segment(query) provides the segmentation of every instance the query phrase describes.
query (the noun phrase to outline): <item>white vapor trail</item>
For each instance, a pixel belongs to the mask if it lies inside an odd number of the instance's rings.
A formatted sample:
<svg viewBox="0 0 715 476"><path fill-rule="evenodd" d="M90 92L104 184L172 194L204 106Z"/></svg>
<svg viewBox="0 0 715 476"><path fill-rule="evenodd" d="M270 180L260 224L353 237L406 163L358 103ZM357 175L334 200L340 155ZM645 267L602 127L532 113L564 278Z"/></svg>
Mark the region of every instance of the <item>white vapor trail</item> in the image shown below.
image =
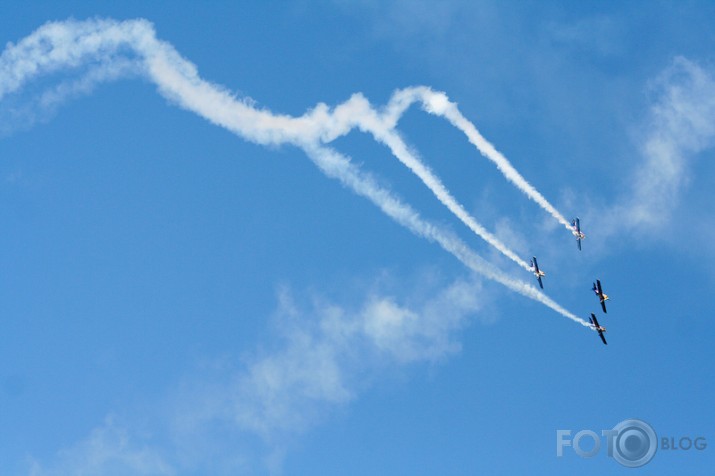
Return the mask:
<svg viewBox="0 0 715 476"><path fill-rule="evenodd" d="M369 174L362 172L346 157L323 145L357 126L370 132L396 152L401 160L425 181L439 199L475 230L484 231L466 212L433 174L412 155L393 129L400 115L414 98L421 99L428 111L438 113L464 127L465 120L443 93L433 93L427 88L413 88L397 92L384 114L352 115L352 109L361 102L359 95L331 112L324 103L300 117L273 114L269 111L256 109L248 100L240 100L224 88L201 79L195 66L182 57L169 43L157 39L152 25L145 20L116 21L110 20L49 22L15 45L9 44L0 57L0 100L21 88L28 81L41 75L84 66L89 62L110 65L116 56L134 53L141 72L154 82L164 97L247 140L266 145L292 144L302 149L325 174L339 180L358 194L369 199L391 218L414 233L438 244L472 270L546 306L560 314L587 327L591 325L568 311L527 283L509 277L485 261L455 236L420 217L417 212L375 181ZM502 164L489 156L514 183L521 184L512 175L534 190L497 151L493 152L503 160ZM474 132L482 142L487 144L472 125ZM362 108L371 109L365 100ZM501 252L509 251L501 244ZM94 75L99 82L103 75Z"/></svg>
<svg viewBox="0 0 715 476"><path fill-rule="evenodd" d="M430 113L444 118L465 134L468 139L479 151L483 156L495 163L500 172L519 189L551 215L571 232L570 223L563 216L550 202L528 182L496 148L481 135L473 123L464 117L454 102L450 101L445 93L434 91L426 86L408 88L397 91L386 108L391 119L390 123L396 123L409 106L416 102L420 102L424 110Z"/></svg>
<svg viewBox="0 0 715 476"><path fill-rule="evenodd" d="M367 175L361 172L345 157L329 148L315 144L304 149L308 155L324 173L339 180L350 187L357 193L369 199L390 217L414 233L438 244L445 250L454 256L468 268L521 294L542 303L564 316L590 328L590 324L566 310L550 298L529 284L505 275L478 255L462 241L450 233L421 218L419 214L408 205L402 202L388 191L380 187Z"/></svg>
<svg viewBox="0 0 715 476"><path fill-rule="evenodd" d="M411 150L395 130L396 124L389 113L379 114L362 94L355 94L347 101L335 108L327 121L332 122L330 129L333 134L322 138L323 142L329 142L335 139L339 135L345 134L355 127L371 134L378 141L386 145L397 159L414 173L430 190L440 202L444 205L471 230L477 235L527 271L531 271L531 266L512 251L495 236L484 228L452 195L442 182L419 158L415 152Z"/></svg>
<svg viewBox="0 0 715 476"><path fill-rule="evenodd" d="M509 258L526 270L531 272L531 266L513 252L495 236L489 232L455 199L437 176L420 160L415 152L411 150L397 132L389 114L379 114L361 94L355 94L349 100L335 108L332 116L338 118L338 122L346 122L372 134L374 138L388 147L396 158L412 171L433 193L439 201L443 204L472 231ZM340 130L346 131L345 127Z"/></svg>

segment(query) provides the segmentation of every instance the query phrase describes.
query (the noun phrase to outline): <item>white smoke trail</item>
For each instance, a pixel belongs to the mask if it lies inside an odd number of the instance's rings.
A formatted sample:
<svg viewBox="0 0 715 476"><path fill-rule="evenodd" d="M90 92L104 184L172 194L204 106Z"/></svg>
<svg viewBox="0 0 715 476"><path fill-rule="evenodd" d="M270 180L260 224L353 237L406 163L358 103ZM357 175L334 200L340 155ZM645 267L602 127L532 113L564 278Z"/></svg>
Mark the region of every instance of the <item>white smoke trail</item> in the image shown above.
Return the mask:
<svg viewBox="0 0 715 476"><path fill-rule="evenodd" d="M47 23L16 45L9 45L0 57L0 98L21 88L25 82L37 76L80 66L85 62L101 60L101 64L111 64L110 58L128 48L140 58L144 74L156 84L161 94L181 107L231 131L243 138L262 144L292 144L302 149L326 175L338 179L357 193L371 200L386 214L416 234L437 243L471 269L525 296L540 302L566 317L587 327L588 323L569 312L529 284L508 277L481 258L459 239L421 218L418 213L375 182L370 175L361 172L344 156L321 145L353 128L356 119L346 114L349 108L336 108L336 114L330 114L326 105L320 104L306 115L295 118L257 109L248 102L239 100L223 88L200 78L195 66L180 56L171 45L156 38L152 25L144 20L118 22L110 20L92 20L84 22ZM385 125L397 119L388 107Z"/></svg>
<svg viewBox="0 0 715 476"><path fill-rule="evenodd" d="M421 218L419 214L408 205L402 202L388 191L378 186L375 181L352 165L347 158L332 150L318 145L311 145L304 149L311 159L328 175L337 179L349 186L357 193L369 199L391 218L414 233L438 244L467 267L477 273L502 284L512 290L544 304L560 314L587 327L591 327L589 323L571 313L529 284L519 280L508 277L478 255L461 240L448 232Z"/></svg>
<svg viewBox="0 0 715 476"><path fill-rule="evenodd" d="M489 232L470 215L459 202L455 199L441 182L410 150L398 134L392 130L388 130L374 136L385 143L399 160L414 172L446 207L476 234L527 271L531 271L531 266L503 244L498 238Z"/></svg>
<svg viewBox="0 0 715 476"><path fill-rule="evenodd" d="M497 167L507 179L550 214L570 231L572 230L569 222L544 198L511 164L495 147L482 136L474 125L462 115L455 103L451 102L445 93L434 91L427 87L414 87L396 91L386 109L390 124L395 124L413 102L420 102L425 110L430 113L444 118L465 134L468 139L479 151L483 156L495 163Z"/></svg>
<svg viewBox="0 0 715 476"><path fill-rule="evenodd" d="M349 124L371 134L378 141L386 145L395 157L413 172L432 192L439 201L476 234L527 271L531 271L530 265L520 258L495 236L486 230L451 194L441 181L418 157L417 153L411 150L395 130L395 124L387 124L385 120L386 115L378 113L362 95L356 93L349 100L335 108L331 116L335 118L335 124ZM344 133L350 130L345 127L334 127ZM323 141L335 140L335 136L330 137L323 137Z"/></svg>

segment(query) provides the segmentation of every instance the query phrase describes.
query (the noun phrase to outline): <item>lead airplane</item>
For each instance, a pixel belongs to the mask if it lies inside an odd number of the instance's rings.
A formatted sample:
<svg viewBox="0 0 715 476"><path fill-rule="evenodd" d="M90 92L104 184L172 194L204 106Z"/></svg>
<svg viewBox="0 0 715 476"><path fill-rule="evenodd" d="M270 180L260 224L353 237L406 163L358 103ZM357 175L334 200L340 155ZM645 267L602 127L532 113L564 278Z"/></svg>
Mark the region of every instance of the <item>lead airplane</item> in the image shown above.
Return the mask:
<svg viewBox="0 0 715 476"><path fill-rule="evenodd" d="M604 344L607 345L607 344L606 340L604 336L604 332L606 332L606 328L599 325L599 324L596 318L595 314L591 313L591 317L589 319L591 323L591 327L598 332L599 335Z"/></svg>
<svg viewBox="0 0 715 476"><path fill-rule="evenodd" d="M585 239L585 235L581 230L580 225L580 221L578 217L577 217L573 219L571 223L572 233L576 238L578 243L578 249L581 250L581 240Z"/></svg>
<svg viewBox="0 0 715 476"><path fill-rule="evenodd" d="M601 285L600 280L596 280L596 282L592 284L594 285L592 289L599 298L600 303L604 313L607 313L605 302L609 299L608 295L603 293Z"/></svg>
<svg viewBox="0 0 715 476"><path fill-rule="evenodd" d="M541 288L542 289L543 289L543 285L542 280L541 278L545 276L545 272L544 272L540 270L537 262L536 257L533 257L531 261L531 265L532 271L536 277L538 281Z"/></svg>

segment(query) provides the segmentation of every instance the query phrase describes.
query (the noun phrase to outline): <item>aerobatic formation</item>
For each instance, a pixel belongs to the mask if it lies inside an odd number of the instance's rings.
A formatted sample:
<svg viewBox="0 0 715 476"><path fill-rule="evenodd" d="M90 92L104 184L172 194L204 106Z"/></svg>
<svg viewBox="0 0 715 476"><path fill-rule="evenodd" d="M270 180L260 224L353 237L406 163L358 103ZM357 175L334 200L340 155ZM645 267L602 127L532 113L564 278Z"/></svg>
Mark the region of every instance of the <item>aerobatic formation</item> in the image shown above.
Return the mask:
<svg viewBox="0 0 715 476"><path fill-rule="evenodd" d="M599 333L605 344L604 331L593 314L587 322L567 310L532 285L508 275L485 260L446 228L425 219L407 203L344 155L327 145L356 129L369 134L377 141L388 147L392 154L422 181L440 202L475 234L525 270L535 275L542 290L544 273L533 256L529 264L485 228L457 201L438 177L401 138L397 126L403 114L416 102L428 113L444 119L461 131L482 156L493 162L506 179L537 204L576 237L579 250L584 237L578 217L569 223L462 114L446 94L426 87L412 87L396 91L384 107L376 108L359 92L343 103L332 108L322 103L298 117L276 114L256 108L251 98L239 99L227 89L200 78L196 67L184 58L168 43L157 38L152 24L144 19L126 21L100 20L53 22L44 25L16 44L8 44L0 57L0 101L18 92L32 80L53 74L74 72L80 76L71 82L64 78L57 88L46 91L43 99L51 98L56 104L71 95L89 91L98 84L130 75L144 77L156 85L159 93L173 103L249 141L264 145L292 145L301 149L325 175L338 180L355 192L371 201L389 217L415 234L437 244L473 271L527 297L543 304L565 317ZM606 297L598 280L593 286L604 310Z"/></svg>

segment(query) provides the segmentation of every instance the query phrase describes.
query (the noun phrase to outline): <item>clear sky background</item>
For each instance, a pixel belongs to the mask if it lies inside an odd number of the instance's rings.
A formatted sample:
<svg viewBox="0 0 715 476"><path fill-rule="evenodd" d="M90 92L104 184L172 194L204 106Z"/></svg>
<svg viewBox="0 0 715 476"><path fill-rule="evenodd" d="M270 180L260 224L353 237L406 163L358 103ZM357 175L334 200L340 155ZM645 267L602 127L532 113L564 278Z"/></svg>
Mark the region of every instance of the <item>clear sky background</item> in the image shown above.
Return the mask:
<svg viewBox="0 0 715 476"><path fill-rule="evenodd" d="M396 128L470 213L525 261L535 254L546 273L545 293L581 319L596 311L607 331L608 347L588 328L469 269L434 243L413 234L339 182L323 175L298 146L257 144L208 121L158 93L156 84L136 69L82 91L69 89L97 65L96 59L29 78L12 92L8 65L23 60L4 56L0 71L0 475L313 474L365 475L500 474L711 474L715 463L715 380L713 376L715 141L715 4L711 2L439 2L415 1L235 2L5 2L0 5L1 41L17 43L48 21L143 18L208 81L271 113L299 116L322 102L334 108L359 92L378 108L398 89L421 84L446 93L477 128L567 219L579 215L586 236L580 253L571 234L509 182L451 124L412 105ZM510 277L535 285L535 278L468 231L386 147L355 129L329 144L433 223L453 233ZM659 451L649 464L637 470L622 467L602 450L594 459L556 455L556 430L610 429L626 418L643 418L663 437L704 436L710 446L702 451ZM604 316L589 286L598 277L611 298ZM125 46L103 59L102 68L138 55Z"/></svg>

